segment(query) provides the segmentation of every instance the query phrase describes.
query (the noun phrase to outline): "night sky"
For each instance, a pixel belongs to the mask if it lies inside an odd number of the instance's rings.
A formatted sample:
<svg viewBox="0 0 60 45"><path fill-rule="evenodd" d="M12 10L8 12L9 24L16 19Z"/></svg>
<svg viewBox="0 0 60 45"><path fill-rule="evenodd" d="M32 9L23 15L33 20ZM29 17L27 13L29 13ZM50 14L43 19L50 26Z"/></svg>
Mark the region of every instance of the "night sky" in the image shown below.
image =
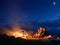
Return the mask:
<svg viewBox="0 0 60 45"><path fill-rule="evenodd" d="M56 34L60 34L60 0L0 0L0 13L1 11L0 16L0 27L3 26L17 25L21 27L22 28L30 30L36 30L40 27L44 27L48 29L46 30L49 31L51 33L55 32L53 33Z"/></svg>

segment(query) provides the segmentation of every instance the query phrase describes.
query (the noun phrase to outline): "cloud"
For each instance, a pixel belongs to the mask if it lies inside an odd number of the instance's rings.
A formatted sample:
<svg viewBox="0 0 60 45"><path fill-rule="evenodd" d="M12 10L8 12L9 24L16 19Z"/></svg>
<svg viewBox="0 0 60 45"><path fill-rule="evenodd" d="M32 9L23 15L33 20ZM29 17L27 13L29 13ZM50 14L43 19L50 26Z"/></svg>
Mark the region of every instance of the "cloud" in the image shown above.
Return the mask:
<svg viewBox="0 0 60 45"><path fill-rule="evenodd" d="M58 18L54 20L50 20L43 23L40 23L40 26L48 28L47 29L48 33L56 35L59 35L60 33L60 18L58 16Z"/></svg>
<svg viewBox="0 0 60 45"><path fill-rule="evenodd" d="M60 27L49 27L48 29L47 27L47 31L49 34L56 35L60 35Z"/></svg>
<svg viewBox="0 0 60 45"><path fill-rule="evenodd" d="M60 18L58 16L58 18L54 20L50 20L45 22L40 23L40 25L42 25L44 27L60 27Z"/></svg>

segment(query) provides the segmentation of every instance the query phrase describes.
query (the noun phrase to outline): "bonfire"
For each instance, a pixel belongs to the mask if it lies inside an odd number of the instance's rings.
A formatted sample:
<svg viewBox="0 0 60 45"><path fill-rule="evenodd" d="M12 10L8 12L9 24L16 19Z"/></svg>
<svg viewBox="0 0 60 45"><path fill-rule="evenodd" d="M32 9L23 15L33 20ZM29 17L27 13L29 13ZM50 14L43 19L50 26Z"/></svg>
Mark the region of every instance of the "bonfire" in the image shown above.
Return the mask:
<svg viewBox="0 0 60 45"><path fill-rule="evenodd" d="M13 27L12 29L5 32L6 35L9 36L14 36L16 38L21 38L30 40L34 40L47 39L52 38L54 37L50 35L46 35L46 28L39 28L37 32L36 33L32 33L28 31L21 29L17 27Z"/></svg>

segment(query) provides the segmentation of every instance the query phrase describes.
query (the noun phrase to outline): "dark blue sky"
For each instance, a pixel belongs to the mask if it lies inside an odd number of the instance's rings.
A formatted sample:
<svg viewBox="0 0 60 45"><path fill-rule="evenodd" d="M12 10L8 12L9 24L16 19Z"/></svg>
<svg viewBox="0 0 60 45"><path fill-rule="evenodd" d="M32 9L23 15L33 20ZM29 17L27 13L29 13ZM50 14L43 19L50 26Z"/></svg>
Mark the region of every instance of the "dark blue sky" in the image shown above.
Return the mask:
<svg viewBox="0 0 60 45"><path fill-rule="evenodd" d="M23 28L30 29L36 29L40 27L46 27L49 31L56 32L58 30L59 33L60 29L60 0L0 0L0 13L1 11L0 16L0 26L11 25L16 25L16 24ZM54 3L56 4L53 4Z"/></svg>

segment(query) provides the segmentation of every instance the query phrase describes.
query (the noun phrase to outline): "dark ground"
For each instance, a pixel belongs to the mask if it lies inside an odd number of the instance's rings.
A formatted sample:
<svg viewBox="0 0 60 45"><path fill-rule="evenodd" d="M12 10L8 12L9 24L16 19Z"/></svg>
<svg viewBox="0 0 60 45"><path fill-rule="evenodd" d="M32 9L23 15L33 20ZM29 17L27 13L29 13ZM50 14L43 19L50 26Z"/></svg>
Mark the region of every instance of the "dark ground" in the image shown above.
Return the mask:
<svg viewBox="0 0 60 45"><path fill-rule="evenodd" d="M0 35L0 45L60 45L60 41L58 40L26 40L19 38L10 37L5 35Z"/></svg>

